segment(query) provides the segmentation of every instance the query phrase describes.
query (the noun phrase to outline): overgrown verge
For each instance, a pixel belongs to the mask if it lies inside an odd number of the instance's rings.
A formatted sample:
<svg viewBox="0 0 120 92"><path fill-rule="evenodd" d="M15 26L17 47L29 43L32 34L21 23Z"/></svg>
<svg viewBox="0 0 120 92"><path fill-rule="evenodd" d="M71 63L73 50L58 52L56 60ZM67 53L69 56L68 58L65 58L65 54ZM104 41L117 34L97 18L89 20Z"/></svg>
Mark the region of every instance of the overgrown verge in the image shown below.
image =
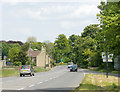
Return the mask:
<svg viewBox="0 0 120 92"><path fill-rule="evenodd" d="M73 90L73 92L77 92L79 89L79 91L82 90L87 90L85 91L89 90L90 92L90 90L97 91L101 91L99 90L104 91L111 91L118 92L118 88L119 90L118 85L118 77L111 76L110 75L107 79L105 75L100 75L90 74L86 74L85 77L80 85L80 86Z"/></svg>

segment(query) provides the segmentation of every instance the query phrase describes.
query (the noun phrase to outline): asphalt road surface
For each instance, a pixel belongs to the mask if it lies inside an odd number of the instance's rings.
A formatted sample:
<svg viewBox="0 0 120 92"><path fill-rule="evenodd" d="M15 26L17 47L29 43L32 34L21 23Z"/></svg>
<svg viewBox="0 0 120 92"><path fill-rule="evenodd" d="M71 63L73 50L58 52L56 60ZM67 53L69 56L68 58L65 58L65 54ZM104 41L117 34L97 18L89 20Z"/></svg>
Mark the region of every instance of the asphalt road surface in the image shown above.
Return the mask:
<svg viewBox="0 0 120 92"><path fill-rule="evenodd" d="M77 87L81 83L83 79L85 74L82 69L79 69L78 72L70 72L66 65L61 65L63 66L58 66L49 71L46 72L36 73L35 72L35 76L30 77L29 75L24 77L18 77L20 76L12 77L2 78L2 90L71 90Z"/></svg>

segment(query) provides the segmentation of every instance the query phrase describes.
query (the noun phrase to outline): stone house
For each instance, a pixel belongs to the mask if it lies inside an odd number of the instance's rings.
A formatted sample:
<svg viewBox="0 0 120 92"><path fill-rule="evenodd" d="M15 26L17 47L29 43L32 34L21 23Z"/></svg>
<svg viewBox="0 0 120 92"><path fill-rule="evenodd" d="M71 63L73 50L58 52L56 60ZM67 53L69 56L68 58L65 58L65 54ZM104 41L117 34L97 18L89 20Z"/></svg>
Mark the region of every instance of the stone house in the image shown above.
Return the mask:
<svg viewBox="0 0 120 92"><path fill-rule="evenodd" d="M37 65L35 66L42 67L50 67L50 57L46 52L46 48L42 46L42 47L41 51L39 51L35 50L35 51L31 49L27 51L27 56L31 56L32 58L32 62L33 62Z"/></svg>

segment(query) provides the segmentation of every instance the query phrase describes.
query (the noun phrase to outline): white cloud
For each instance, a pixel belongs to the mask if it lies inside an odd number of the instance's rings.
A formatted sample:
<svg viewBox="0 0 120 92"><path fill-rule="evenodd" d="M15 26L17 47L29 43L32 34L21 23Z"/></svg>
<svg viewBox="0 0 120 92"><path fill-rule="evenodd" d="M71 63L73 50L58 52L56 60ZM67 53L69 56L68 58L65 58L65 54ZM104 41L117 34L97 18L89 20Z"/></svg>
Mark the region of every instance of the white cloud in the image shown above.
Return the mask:
<svg viewBox="0 0 120 92"><path fill-rule="evenodd" d="M75 6L69 5L71 6L62 6L58 5L60 6L49 6L41 7L37 7L37 9L35 8L27 8L15 11L13 11L13 15L20 16L26 16L30 18L42 20L55 19L74 19L79 18L79 19L84 17L84 18L86 17L93 16L97 14L99 10L98 10L96 5L87 5Z"/></svg>
<svg viewBox="0 0 120 92"><path fill-rule="evenodd" d="M61 27L66 28L68 29L69 27L69 29L75 27L73 28L78 27L82 27L86 25L86 26L90 24L94 24L98 23L93 20L90 19L88 20L89 19L82 21L61 21L60 24Z"/></svg>
<svg viewBox="0 0 120 92"><path fill-rule="evenodd" d="M78 7L74 10L74 11L69 14L64 15L65 18L81 18L81 20L84 16L84 18L87 17L96 15L99 11L99 10L96 5L83 5Z"/></svg>
<svg viewBox="0 0 120 92"><path fill-rule="evenodd" d="M96 0L98 1L94 0L1 0L2 2L9 3L13 4L21 2L85 2L83 3L91 2L91 3L99 1L100 3L101 0ZM102 1L106 1L107 0L103 0Z"/></svg>

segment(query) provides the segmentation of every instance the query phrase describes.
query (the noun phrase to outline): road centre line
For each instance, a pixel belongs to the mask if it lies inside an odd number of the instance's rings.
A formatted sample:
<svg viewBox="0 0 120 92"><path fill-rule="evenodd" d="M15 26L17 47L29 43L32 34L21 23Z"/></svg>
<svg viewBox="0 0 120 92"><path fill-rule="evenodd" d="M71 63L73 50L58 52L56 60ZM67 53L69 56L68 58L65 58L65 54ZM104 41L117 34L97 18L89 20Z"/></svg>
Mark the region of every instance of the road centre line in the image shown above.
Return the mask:
<svg viewBox="0 0 120 92"><path fill-rule="evenodd" d="M32 87L36 85L33 85L35 84L31 85L28 87Z"/></svg>
<svg viewBox="0 0 120 92"><path fill-rule="evenodd" d="M19 88L21 89L16 89L19 90L23 90L25 88Z"/></svg>
<svg viewBox="0 0 120 92"><path fill-rule="evenodd" d="M54 78L50 78L50 80L52 79Z"/></svg>
<svg viewBox="0 0 120 92"><path fill-rule="evenodd" d="M39 84L44 83L42 82L38 82L40 83L36 83Z"/></svg>

